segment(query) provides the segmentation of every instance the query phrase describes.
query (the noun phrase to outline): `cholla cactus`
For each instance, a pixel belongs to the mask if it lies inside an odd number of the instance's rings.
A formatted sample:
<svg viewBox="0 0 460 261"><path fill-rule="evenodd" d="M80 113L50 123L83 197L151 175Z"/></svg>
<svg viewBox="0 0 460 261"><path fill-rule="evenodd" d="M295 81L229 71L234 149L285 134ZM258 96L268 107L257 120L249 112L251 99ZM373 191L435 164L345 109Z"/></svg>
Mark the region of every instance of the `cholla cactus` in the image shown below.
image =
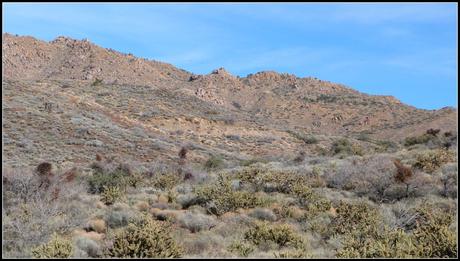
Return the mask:
<svg viewBox="0 0 460 261"><path fill-rule="evenodd" d="M164 222L154 220L146 215L140 224L131 223L124 229L115 235L112 247L108 251L108 255L112 257L127 258L171 258L180 257L183 251L181 247L177 245L171 236L169 227L165 227Z"/></svg>
<svg viewBox="0 0 460 261"><path fill-rule="evenodd" d="M101 201L107 205L111 205L115 203L122 195L122 193L118 187L114 186L108 187L104 186L104 189L102 194L101 195Z"/></svg>
<svg viewBox="0 0 460 261"><path fill-rule="evenodd" d="M68 258L72 255L73 251L73 247L71 241L61 238L57 234L53 234L53 238L47 243L39 246L33 249L32 252L33 257L38 258Z"/></svg>

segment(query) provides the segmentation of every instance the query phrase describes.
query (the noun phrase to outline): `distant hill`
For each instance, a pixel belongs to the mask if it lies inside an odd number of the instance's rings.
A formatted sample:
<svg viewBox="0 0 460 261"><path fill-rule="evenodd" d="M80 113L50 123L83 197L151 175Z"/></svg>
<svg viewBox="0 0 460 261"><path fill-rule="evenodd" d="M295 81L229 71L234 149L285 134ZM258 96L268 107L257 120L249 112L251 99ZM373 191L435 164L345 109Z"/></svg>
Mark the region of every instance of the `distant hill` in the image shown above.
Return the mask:
<svg viewBox="0 0 460 261"><path fill-rule="evenodd" d="M301 151L316 155L338 137L348 137L358 143L364 143L363 135L368 139L398 142L409 136L420 135L430 128L439 129L444 132L457 130L457 109L422 110L402 103L394 97L364 94L343 85L309 77L303 78L271 71L260 72L243 77L233 76L222 67L204 75L196 75L163 62L147 60L100 47L86 40L76 40L66 37L59 37L49 43L31 37L2 34L3 141L7 164L36 164L39 160L53 158L58 162L87 162L94 158L95 153L112 154L147 162L157 159L174 160L181 146L186 145L192 148L191 159L200 161L212 154L218 154L230 159L246 159L254 157L289 157ZM306 144L302 137L314 137L319 141L312 144ZM362 144L371 151L373 144Z"/></svg>

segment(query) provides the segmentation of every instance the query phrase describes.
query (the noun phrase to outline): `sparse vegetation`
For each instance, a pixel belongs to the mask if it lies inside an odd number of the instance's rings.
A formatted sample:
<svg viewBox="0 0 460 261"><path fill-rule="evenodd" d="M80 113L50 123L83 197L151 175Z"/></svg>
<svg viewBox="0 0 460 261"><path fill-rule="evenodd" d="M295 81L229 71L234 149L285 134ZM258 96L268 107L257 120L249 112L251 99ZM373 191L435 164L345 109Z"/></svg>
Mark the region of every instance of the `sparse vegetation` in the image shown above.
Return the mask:
<svg viewBox="0 0 460 261"><path fill-rule="evenodd" d="M221 157L212 155L208 160L207 160L205 164L205 168L209 169L210 170L216 169L222 166L223 162L223 159Z"/></svg>
<svg viewBox="0 0 460 261"><path fill-rule="evenodd" d="M91 47L92 43L61 37L54 41L62 44L36 42L30 37L17 38L5 33L5 77L2 88L3 114L2 205L2 255L6 258L162 258L174 257L195 258L453 258L457 257L458 206L457 109L423 110L404 105L390 97L362 94L336 83L273 72L263 72L245 77L235 77L221 69L207 75L195 75L172 66L120 54L112 50L104 55L104 49ZM45 59L53 68L43 67Z"/></svg>
<svg viewBox="0 0 460 261"><path fill-rule="evenodd" d="M360 146L356 144L352 144L348 139L343 138L338 140L337 140L332 143L332 145L331 150L334 155L340 154L338 155L358 155L362 156L363 154L363 150Z"/></svg>
<svg viewBox="0 0 460 261"><path fill-rule="evenodd" d="M97 86L101 85L103 82L103 80L98 78L96 78L91 85L92 86L94 87Z"/></svg>

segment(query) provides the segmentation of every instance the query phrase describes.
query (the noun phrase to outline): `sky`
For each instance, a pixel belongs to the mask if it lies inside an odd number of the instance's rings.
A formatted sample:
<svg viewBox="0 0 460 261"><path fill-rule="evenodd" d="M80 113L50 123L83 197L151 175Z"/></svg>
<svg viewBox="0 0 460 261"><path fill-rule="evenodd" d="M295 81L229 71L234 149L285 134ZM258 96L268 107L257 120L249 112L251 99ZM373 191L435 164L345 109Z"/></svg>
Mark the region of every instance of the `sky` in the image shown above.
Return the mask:
<svg viewBox="0 0 460 261"><path fill-rule="evenodd" d="M21 35L30 35L42 40L50 41L61 35L79 39L86 38L97 45L141 57L166 62L196 74L206 74L219 67L223 67L232 74L244 77L248 74L270 70L293 74L299 77L313 77L346 85L364 93L382 95L392 95L407 104L424 109L437 109L447 106L458 107L458 33L458 3L383 4L345 3L247 3L243 4L217 3L110 4L104 3L97 4L3 3L3 32Z"/></svg>

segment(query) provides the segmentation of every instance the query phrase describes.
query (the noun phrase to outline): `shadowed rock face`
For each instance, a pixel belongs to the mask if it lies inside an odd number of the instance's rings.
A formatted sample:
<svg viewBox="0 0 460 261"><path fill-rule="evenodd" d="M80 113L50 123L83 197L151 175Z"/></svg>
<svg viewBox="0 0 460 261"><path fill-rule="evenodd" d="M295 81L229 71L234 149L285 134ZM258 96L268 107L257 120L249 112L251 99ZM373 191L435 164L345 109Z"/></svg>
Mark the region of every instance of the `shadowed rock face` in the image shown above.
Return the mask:
<svg viewBox="0 0 460 261"><path fill-rule="evenodd" d="M392 96L374 96L361 93L343 85L312 78L299 78L294 75L270 71L260 72L243 77L234 76L221 67L206 75L195 75L166 63L139 58L95 45L87 40L77 40L66 37L59 37L49 42L41 41L31 37L2 34L3 93L4 149L8 164L35 164L39 159L56 158L60 162L90 162L96 153L104 154L110 153L147 162L159 159L174 160L183 144L191 144L190 161L200 161L212 154L220 154L232 159L244 159L256 156L282 157L304 151L309 155L317 153L318 146L329 146L335 136L347 136L352 138L364 133L375 139L398 141L406 137L422 134L430 128L446 131L457 131L457 110L452 108L431 111L417 109L402 103ZM320 137L318 144L306 144L291 133L301 133Z"/></svg>

